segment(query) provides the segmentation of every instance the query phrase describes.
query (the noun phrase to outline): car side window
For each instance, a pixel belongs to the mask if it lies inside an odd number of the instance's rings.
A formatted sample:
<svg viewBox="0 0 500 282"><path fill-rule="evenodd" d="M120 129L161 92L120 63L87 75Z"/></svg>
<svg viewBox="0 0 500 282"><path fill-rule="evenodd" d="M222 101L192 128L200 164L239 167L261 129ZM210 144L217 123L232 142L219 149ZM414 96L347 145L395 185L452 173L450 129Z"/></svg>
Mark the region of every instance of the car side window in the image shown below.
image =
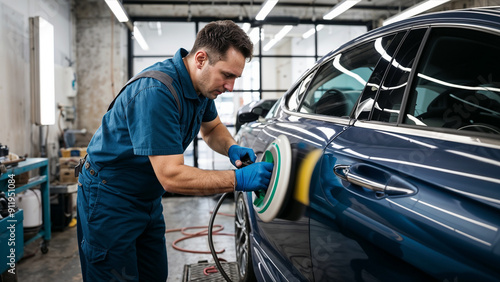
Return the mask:
<svg viewBox="0 0 500 282"><path fill-rule="evenodd" d="M386 76L382 85L376 97L371 120L393 123L397 123L400 114L401 106L404 94L417 53L425 34L428 29L419 29L410 31L399 48L394 58L391 62Z"/></svg>
<svg viewBox="0 0 500 282"><path fill-rule="evenodd" d="M289 111L296 111L302 98L314 75L314 71L312 73L305 77L300 84L296 88L293 93L289 96L286 105Z"/></svg>
<svg viewBox="0 0 500 282"><path fill-rule="evenodd" d="M300 112L312 114L317 114L329 116L344 117L350 116L351 112L374 69L381 55L376 49L375 41L371 41L355 48L348 50L337 55L322 65L310 85L299 109Z"/></svg>
<svg viewBox="0 0 500 282"><path fill-rule="evenodd" d="M281 102L282 97L278 99L273 105L265 117L265 119L269 119L274 117L277 110L278 109Z"/></svg>
<svg viewBox="0 0 500 282"><path fill-rule="evenodd" d="M474 131L483 133L500 134L500 69L497 64L500 60L500 37L486 32L461 28L433 28L422 55L422 60L417 70L417 79L408 99L406 115L403 121L406 124L422 126Z"/></svg>
<svg viewBox="0 0 500 282"><path fill-rule="evenodd" d="M397 49L397 48L407 32L403 31L394 36L377 38L374 42L374 47L380 54L380 59L367 84L362 94L360 101L357 106L355 111L354 118L362 120L367 120L373 108L376 95L381 87L382 82L387 69Z"/></svg>

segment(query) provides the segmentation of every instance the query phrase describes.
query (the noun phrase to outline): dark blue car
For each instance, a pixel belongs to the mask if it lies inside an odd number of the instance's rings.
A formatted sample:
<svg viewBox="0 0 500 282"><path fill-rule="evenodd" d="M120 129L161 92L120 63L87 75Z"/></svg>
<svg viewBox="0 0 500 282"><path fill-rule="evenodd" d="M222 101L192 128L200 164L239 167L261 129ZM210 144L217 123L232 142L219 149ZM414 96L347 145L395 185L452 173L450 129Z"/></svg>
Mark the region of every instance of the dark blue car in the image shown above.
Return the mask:
<svg viewBox="0 0 500 282"><path fill-rule="evenodd" d="M236 193L236 246L241 280L285 281L500 281L500 8L451 11L425 15L374 30L348 43L323 58L300 78L280 99L265 118L243 125L237 136L240 145L253 148L260 161L274 162L275 168L269 189L264 193Z"/></svg>

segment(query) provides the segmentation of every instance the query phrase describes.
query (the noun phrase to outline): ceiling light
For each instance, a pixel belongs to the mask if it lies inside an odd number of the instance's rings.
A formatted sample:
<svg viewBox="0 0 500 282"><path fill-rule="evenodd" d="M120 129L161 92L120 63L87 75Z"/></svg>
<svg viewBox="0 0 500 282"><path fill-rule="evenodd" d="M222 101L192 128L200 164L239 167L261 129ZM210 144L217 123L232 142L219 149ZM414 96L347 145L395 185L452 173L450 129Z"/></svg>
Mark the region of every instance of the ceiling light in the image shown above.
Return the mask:
<svg viewBox="0 0 500 282"><path fill-rule="evenodd" d="M241 27L244 32L246 33L250 30L251 24L249 23L243 23L242 27Z"/></svg>
<svg viewBox="0 0 500 282"><path fill-rule="evenodd" d="M267 0L262 6L261 10L258 13L255 18L256 20L261 21L265 19L266 17L274 7L277 4L278 0Z"/></svg>
<svg viewBox="0 0 500 282"><path fill-rule="evenodd" d="M344 0L333 7L332 10L325 15L323 17L324 20L330 20L336 17L349 9L362 0Z"/></svg>
<svg viewBox="0 0 500 282"><path fill-rule="evenodd" d="M142 49L146 51L149 50L149 47L147 43L141 33L137 26L134 26L134 28L133 35L135 39Z"/></svg>
<svg viewBox="0 0 500 282"><path fill-rule="evenodd" d="M426 1L411 7L394 16L389 18L383 22L383 25L387 25L413 16L416 15L433 8L450 1L451 0L429 0L427 1Z"/></svg>
<svg viewBox="0 0 500 282"><path fill-rule="evenodd" d="M263 48L264 51L268 51L288 33L293 27L292 25L286 25L275 35L273 39L266 44Z"/></svg>
<svg viewBox="0 0 500 282"><path fill-rule="evenodd" d="M302 35L303 38L306 39L313 35L315 32L319 31L324 28L324 25L320 24L315 27L317 28L314 28L314 27L309 30Z"/></svg>
<svg viewBox="0 0 500 282"><path fill-rule="evenodd" d="M258 42L259 42L260 38L264 38L264 29L262 29L260 37L259 36L259 28L257 27L255 28L253 28L249 34L249 36L251 40L254 45Z"/></svg>
<svg viewBox="0 0 500 282"><path fill-rule="evenodd" d="M105 0L106 3L109 7L119 22L125 22L129 21L129 19L125 11L125 10L120 1L116 0Z"/></svg>
<svg viewBox="0 0 500 282"><path fill-rule="evenodd" d="M162 34L162 26L160 22L158 22L156 23L157 27L158 36L161 36Z"/></svg>

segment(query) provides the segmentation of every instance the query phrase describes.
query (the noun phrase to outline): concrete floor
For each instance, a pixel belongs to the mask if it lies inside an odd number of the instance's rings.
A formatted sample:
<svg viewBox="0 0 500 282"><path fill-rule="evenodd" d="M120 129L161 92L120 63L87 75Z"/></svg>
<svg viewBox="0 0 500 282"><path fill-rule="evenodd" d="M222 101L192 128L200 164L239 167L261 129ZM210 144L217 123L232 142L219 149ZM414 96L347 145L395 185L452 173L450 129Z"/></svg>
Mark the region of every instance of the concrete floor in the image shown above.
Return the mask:
<svg viewBox="0 0 500 282"><path fill-rule="evenodd" d="M17 264L18 276L18 281L46 281L55 282L82 281L76 235L76 227L59 232L53 232L49 247L49 251L46 255L41 253L38 241L25 247L25 257ZM208 225L211 213L217 202L217 198L213 197L164 197L163 201L164 213L167 229L177 229L177 228ZM184 236L179 232L168 232L166 236L169 267L169 276L167 281L182 281L184 265L206 260L213 263L212 255L208 254L196 254L183 252L173 249L172 242ZM224 248L225 252L219 255L219 258L223 258L229 261L235 261L234 236L214 236L215 249L219 250ZM192 238L178 243L179 247L195 250L209 251L207 236ZM225 227L221 232L234 234L234 217L220 214L216 218L215 223ZM234 215L234 199L229 195L218 212ZM193 233L200 230L188 230Z"/></svg>

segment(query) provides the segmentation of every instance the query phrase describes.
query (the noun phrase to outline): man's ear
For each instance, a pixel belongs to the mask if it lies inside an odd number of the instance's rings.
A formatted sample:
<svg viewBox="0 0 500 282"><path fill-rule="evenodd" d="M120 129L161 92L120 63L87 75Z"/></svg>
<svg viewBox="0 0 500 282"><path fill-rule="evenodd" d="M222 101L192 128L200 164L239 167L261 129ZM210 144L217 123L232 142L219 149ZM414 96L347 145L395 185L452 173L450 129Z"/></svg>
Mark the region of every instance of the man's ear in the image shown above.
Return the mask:
<svg viewBox="0 0 500 282"><path fill-rule="evenodd" d="M200 50L195 53L194 57L196 65L197 68L200 69L202 68L204 64L208 63L208 55L205 50Z"/></svg>

